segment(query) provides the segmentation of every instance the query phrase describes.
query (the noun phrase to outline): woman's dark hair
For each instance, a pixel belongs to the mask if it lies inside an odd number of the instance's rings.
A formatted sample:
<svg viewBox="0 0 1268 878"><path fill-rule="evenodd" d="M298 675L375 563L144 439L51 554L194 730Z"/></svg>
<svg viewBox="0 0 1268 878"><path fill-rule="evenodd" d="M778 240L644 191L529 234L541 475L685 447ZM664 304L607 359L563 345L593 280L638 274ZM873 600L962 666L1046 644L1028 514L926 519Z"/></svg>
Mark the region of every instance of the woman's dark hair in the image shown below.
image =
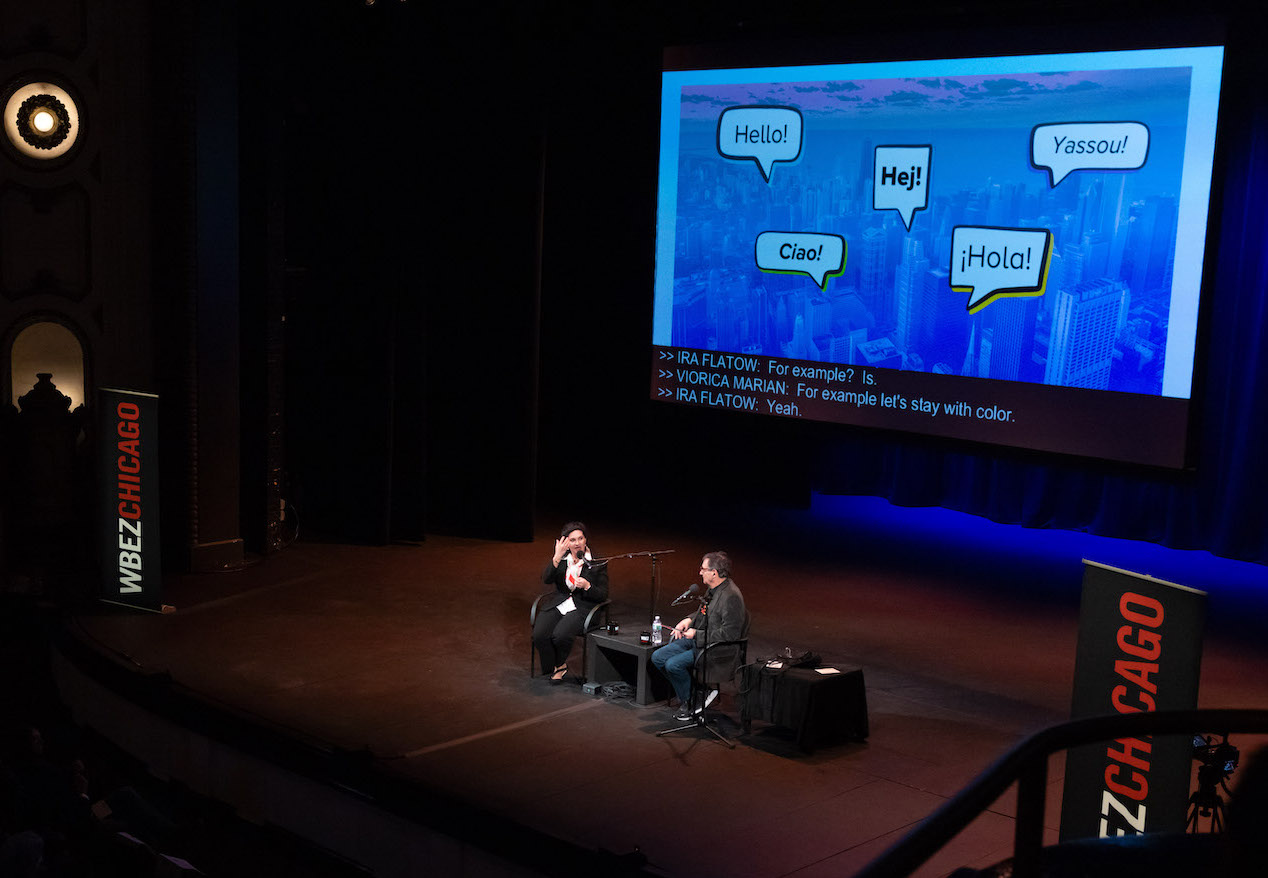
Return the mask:
<svg viewBox="0 0 1268 878"><path fill-rule="evenodd" d="M584 523L579 521L572 521L565 524L562 529L560 534L561 538L566 537L572 532L579 529L588 542L588 534L587 529Z"/></svg>

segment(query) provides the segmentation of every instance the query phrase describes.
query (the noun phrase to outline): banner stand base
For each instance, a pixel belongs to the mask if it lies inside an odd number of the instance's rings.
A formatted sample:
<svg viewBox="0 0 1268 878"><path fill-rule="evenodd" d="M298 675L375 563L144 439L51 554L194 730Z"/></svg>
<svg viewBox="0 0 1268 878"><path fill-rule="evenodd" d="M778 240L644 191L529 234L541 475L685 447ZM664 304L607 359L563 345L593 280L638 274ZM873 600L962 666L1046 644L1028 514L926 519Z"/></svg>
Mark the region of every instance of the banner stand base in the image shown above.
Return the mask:
<svg viewBox="0 0 1268 878"><path fill-rule="evenodd" d="M245 557L243 538L234 538L223 540L189 545L189 566L192 573L222 572L237 569L243 566Z"/></svg>
<svg viewBox="0 0 1268 878"><path fill-rule="evenodd" d="M173 614L177 611L175 606L166 604L162 604L159 608L148 607L136 604L102 598L98 598L99 603L108 604L114 606L151 613L164 615Z"/></svg>

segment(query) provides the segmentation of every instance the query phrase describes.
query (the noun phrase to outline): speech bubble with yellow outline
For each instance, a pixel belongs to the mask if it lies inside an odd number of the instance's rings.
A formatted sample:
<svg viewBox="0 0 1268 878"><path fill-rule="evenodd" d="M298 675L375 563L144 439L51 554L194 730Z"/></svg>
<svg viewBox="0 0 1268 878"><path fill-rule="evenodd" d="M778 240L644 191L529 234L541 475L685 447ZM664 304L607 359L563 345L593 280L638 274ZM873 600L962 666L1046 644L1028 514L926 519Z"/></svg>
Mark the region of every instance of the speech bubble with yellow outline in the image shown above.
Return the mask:
<svg viewBox="0 0 1268 878"><path fill-rule="evenodd" d="M965 309L972 314L1001 298L1043 296L1050 266L1053 235L1049 229L1024 229L977 226L957 226L953 228L951 250L950 285L953 291L970 293Z"/></svg>
<svg viewBox="0 0 1268 878"><path fill-rule="evenodd" d="M766 273L806 274L822 289L826 289L827 281L832 277L840 275L844 270L847 247L845 239L839 235L827 233L764 231L758 235L755 241L755 261L758 268Z"/></svg>

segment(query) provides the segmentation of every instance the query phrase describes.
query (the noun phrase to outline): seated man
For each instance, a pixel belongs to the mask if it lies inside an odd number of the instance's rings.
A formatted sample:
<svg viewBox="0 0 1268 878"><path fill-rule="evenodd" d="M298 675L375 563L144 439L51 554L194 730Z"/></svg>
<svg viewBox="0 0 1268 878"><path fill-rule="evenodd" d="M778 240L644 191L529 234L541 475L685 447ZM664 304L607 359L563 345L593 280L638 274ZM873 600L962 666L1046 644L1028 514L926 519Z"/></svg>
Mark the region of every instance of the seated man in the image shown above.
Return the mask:
<svg viewBox="0 0 1268 878"><path fill-rule="evenodd" d="M748 636L749 618L742 595L737 585L730 579L731 561L725 552L717 551L706 554L702 559L700 574L707 590L700 609L677 624L672 630L672 641L652 654L652 664L671 681L680 702L675 720L688 721L710 704L717 695L717 686L712 686L706 697L693 709L690 703L692 669L708 644L742 639ZM709 651L706 682L712 684L731 678L739 647L722 646Z"/></svg>

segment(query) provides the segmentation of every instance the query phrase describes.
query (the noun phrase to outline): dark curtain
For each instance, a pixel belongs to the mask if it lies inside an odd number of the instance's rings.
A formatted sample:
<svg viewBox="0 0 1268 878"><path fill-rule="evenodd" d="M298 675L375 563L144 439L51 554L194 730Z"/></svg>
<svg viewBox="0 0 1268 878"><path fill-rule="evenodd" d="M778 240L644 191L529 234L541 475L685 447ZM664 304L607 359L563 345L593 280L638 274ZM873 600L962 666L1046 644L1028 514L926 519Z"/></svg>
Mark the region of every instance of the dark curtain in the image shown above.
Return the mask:
<svg viewBox="0 0 1268 878"><path fill-rule="evenodd" d="M1217 200L1211 216L1220 223L1214 274L1204 312L1205 368L1196 374L1194 399L1197 416L1190 438L1196 445L1195 468L1181 473L1135 470L1078 459L1059 463L1005 452L960 453L915 440L857 438L823 443L813 488L825 493L879 495L900 506L939 505L1006 523L1087 531L1098 535L1152 541L1175 548L1202 549L1234 559L1268 562L1268 515L1262 494L1268 487L1268 347L1263 339L1268 322L1268 234L1263 193L1268 192L1268 112L1257 106L1234 114L1237 119L1223 131L1225 168L1222 208Z"/></svg>

